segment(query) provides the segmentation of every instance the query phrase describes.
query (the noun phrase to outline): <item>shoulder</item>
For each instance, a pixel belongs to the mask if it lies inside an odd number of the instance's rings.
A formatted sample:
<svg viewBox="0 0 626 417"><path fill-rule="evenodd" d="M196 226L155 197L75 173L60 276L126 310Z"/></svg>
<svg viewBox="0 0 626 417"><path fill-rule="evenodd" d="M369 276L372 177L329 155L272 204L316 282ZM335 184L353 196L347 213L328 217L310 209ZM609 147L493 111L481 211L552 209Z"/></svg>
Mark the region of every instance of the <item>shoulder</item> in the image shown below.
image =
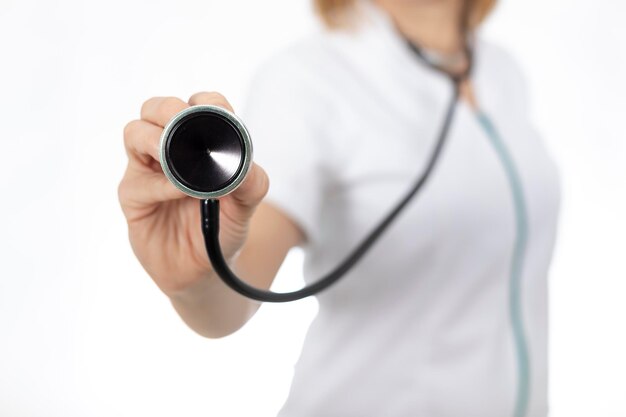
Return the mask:
<svg viewBox="0 0 626 417"><path fill-rule="evenodd" d="M365 78L369 81L376 69L380 69L382 61L388 60L388 40L383 35L384 30L374 25L365 23L354 30L344 29L331 30L320 27L284 46L267 57L258 65L252 83L271 83L294 87L298 90L313 88L316 92L338 97L337 93L345 90L346 86L354 83L355 78Z"/></svg>
<svg viewBox="0 0 626 417"><path fill-rule="evenodd" d="M270 106L276 111L282 109L283 114L299 118L311 119L309 123L318 124L333 117L333 112L344 100L343 91L352 78L351 71L345 67L340 57L341 52L337 50L337 41L333 33L320 30L294 40L271 54L258 64L248 84L244 113L256 109L263 108L263 112L271 111Z"/></svg>
<svg viewBox="0 0 626 417"><path fill-rule="evenodd" d="M244 104L241 115L259 140L277 141L280 134L289 140L304 142L309 141L317 143L327 137L330 126L329 122L335 118L334 110L337 106L338 95L335 87L328 82L328 78L333 76L333 71L325 71L328 62L332 61L327 44L327 37L324 33L314 32L294 40L266 57L257 67L248 85Z"/></svg>
<svg viewBox="0 0 626 417"><path fill-rule="evenodd" d="M322 31L317 31L294 40L266 57L257 67L252 78L252 82L280 82L280 84L303 84L319 83L322 79L320 70L333 61L333 56L330 36Z"/></svg>

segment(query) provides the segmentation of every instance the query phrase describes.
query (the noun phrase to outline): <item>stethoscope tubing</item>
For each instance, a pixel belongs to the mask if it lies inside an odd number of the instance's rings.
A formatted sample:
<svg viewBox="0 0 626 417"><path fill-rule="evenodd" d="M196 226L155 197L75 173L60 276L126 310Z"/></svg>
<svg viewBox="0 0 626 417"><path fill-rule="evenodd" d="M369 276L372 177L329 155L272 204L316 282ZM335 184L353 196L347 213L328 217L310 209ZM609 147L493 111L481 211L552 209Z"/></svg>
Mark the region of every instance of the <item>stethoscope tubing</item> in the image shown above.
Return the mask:
<svg viewBox="0 0 626 417"><path fill-rule="evenodd" d="M220 205L218 199L205 199L200 201L202 224L202 230L207 253L216 274L233 290L244 296L257 301L274 303L295 301L318 293L328 288L346 274L368 251L383 233L424 186L432 174L441 154L454 118L459 96L459 83L458 79L453 79L453 93L449 103L431 155L425 168L420 174L412 187L400 201L350 254L334 269L318 280L298 290L282 293L259 289L247 283L236 275L230 268L222 253L219 241L219 221Z"/></svg>

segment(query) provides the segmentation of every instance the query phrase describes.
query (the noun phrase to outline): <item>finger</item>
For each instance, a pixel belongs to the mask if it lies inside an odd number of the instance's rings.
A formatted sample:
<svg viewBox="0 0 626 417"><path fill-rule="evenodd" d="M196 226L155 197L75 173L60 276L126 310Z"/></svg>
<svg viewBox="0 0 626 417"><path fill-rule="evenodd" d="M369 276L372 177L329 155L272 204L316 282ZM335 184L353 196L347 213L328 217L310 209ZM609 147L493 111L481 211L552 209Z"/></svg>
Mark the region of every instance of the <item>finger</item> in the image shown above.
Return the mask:
<svg viewBox="0 0 626 417"><path fill-rule="evenodd" d="M231 112L235 112L228 101L222 94L215 92L200 92L191 96L188 102L191 105L209 104L219 106Z"/></svg>
<svg viewBox="0 0 626 417"><path fill-rule="evenodd" d="M133 120L126 125L124 129L124 144L129 158L133 158L144 165L151 165L152 160L159 161L159 147L160 137L163 129L156 125L143 120Z"/></svg>
<svg viewBox="0 0 626 417"><path fill-rule="evenodd" d="M119 199L123 204L131 206L144 206L172 200L180 199L186 197L187 195L175 187L167 178L163 173L153 172L155 173L143 173L136 175L126 175L120 184L118 188Z"/></svg>
<svg viewBox="0 0 626 417"><path fill-rule="evenodd" d="M251 167L246 177L237 189L234 190L231 194L233 199L237 201L239 205L250 209L256 207L266 194L269 188L269 179L264 169L255 163L252 163Z"/></svg>
<svg viewBox="0 0 626 417"><path fill-rule="evenodd" d="M143 103L141 110L141 119L148 121L157 125L163 127L179 112L188 107L188 104L181 100L175 97L154 97Z"/></svg>

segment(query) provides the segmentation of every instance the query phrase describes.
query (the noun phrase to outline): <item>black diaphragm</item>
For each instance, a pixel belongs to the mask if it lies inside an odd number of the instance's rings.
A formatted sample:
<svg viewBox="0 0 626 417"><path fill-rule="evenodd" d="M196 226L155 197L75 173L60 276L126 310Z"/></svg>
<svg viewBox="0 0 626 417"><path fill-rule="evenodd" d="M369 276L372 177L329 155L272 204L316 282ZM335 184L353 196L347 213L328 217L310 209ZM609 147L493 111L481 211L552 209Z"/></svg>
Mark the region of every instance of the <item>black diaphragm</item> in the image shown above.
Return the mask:
<svg viewBox="0 0 626 417"><path fill-rule="evenodd" d="M217 198L227 194L236 188L244 178L248 170L252 157L252 147L248 132L243 124L235 115L220 107L208 105L191 106L177 114L166 126L161 137L160 156L163 171L171 182L182 191L191 196L199 198Z"/></svg>

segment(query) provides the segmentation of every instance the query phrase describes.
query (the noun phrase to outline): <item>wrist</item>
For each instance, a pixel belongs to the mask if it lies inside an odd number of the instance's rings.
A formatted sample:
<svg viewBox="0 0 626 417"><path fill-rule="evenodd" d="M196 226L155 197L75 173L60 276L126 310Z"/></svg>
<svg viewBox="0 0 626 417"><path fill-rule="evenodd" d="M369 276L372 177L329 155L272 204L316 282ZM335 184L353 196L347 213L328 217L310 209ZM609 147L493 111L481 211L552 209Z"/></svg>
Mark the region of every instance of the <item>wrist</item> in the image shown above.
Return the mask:
<svg viewBox="0 0 626 417"><path fill-rule="evenodd" d="M212 268L201 273L199 277L186 285L165 293L172 302L179 305L184 304L191 306L206 303L208 299L215 293L219 293L225 290L230 290ZM230 268L234 269L235 262L234 257L226 261Z"/></svg>
<svg viewBox="0 0 626 417"><path fill-rule="evenodd" d="M225 336L234 332L246 323L258 308L258 304L240 295L227 286L214 272L210 271L207 276L187 287L169 295L170 302L179 315L190 328L200 335L211 338L217 338Z"/></svg>

